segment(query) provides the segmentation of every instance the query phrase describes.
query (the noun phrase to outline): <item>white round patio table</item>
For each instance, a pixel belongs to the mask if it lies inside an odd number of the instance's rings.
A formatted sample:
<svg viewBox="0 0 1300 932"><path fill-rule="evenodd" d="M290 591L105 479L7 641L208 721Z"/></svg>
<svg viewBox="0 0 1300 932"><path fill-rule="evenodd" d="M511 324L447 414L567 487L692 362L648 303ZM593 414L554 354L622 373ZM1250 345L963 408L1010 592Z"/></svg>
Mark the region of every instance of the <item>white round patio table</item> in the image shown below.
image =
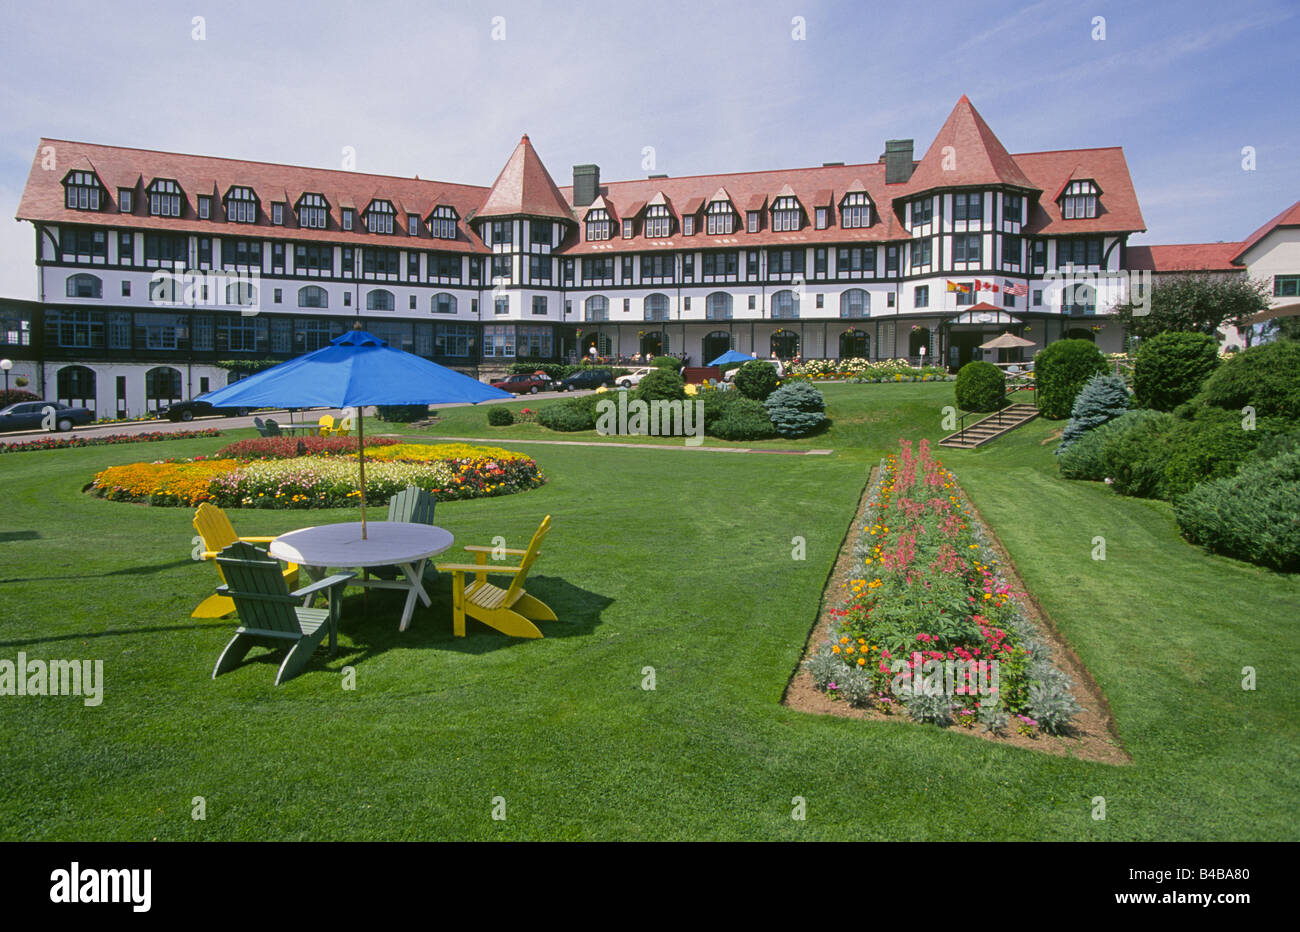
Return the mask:
<svg viewBox="0 0 1300 932"><path fill-rule="evenodd" d="M274 558L299 564L313 578L323 577L328 568L362 568L394 565L400 568L405 579L388 580L375 578L355 579L350 584L405 590L407 595L399 627L402 632L408 628L417 598L426 606L432 605L423 585L423 573L429 558L448 550L454 542L453 534L441 527L413 523L379 521L367 523L367 539L361 539L361 522L349 522L305 528L281 535L270 543L269 552Z"/></svg>

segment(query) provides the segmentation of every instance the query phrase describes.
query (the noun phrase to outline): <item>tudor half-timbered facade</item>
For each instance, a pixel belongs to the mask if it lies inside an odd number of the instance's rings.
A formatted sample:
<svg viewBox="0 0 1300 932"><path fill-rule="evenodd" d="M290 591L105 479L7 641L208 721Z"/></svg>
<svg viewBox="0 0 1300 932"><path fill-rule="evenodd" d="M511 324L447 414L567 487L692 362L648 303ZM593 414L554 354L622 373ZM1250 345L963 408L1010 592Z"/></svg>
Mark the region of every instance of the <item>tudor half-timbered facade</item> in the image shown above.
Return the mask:
<svg viewBox="0 0 1300 932"><path fill-rule="evenodd" d="M17 217L33 224L40 299L24 323L32 378L45 396L93 407L103 416L135 414L224 385L230 364L282 359L318 348L358 320L394 345L485 378L518 361L572 360L594 348L604 357L674 354L702 363L731 348L763 356L908 358L956 366L980 355L979 344L1008 329L1040 344L1071 334L1097 340L1108 351L1122 348L1120 329L1101 326L1124 293L1128 236L1145 228L1121 148L1009 154L964 96L919 161L910 140L890 140L878 161L798 169L602 183L597 165L574 165L572 186L558 187L525 135L490 188L47 140L40 142Z"/></svg>

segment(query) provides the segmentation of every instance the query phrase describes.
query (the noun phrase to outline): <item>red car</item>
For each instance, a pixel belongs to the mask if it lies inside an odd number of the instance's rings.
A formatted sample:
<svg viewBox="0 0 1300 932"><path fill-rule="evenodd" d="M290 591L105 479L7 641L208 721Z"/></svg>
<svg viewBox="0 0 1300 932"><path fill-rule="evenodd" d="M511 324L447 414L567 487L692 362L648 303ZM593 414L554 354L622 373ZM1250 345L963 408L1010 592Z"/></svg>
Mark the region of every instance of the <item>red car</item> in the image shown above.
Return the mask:
<svg viewBox="0 0 1300 932"><path fill-rule="evenodd" d="M508 376L502 379L493 379L490 385L515 394L534 393L552 388L551 380L544 374L539 373L535 374L517 374Z"/></svg>

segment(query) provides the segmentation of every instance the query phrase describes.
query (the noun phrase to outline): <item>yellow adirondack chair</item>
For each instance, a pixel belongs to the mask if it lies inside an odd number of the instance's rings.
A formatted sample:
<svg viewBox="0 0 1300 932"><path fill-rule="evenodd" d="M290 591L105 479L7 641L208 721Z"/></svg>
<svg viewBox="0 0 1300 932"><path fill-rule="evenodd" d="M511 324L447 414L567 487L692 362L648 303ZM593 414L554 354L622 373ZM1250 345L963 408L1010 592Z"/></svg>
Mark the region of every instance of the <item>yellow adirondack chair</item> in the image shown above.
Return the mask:
<svg viewBox="0 0 1300 932"><path fill-rule="evenodd" d="M201 503L195 513L192 523L201 539L205 549L200 553L203 560L212 560L224 549L237 541L268 544L274 537L239 537L222 509L209 503ZM213 594L203 601L192 613L192 618L220 618L235 612L235 604L227 595ZM298 577L298 564L289 563L283 571L285 581L291 590L296 589ZM220 566L214 563L223 583L227 582Z"/></svg>
<svg viewBox="0 0 1300 932"><path fill-rule="evenodd" d="M318 420L319 429L318 434L322 437L329 437L334 431L335 422L332 415L323 415Z"/></svg>
<svg viewBox="0 0 1300 932"><path fill-rule="evenodd" d="M345 437L350 436L353 426L352 418L341 418L334 426L332 430L332 435Z"/></svg>
<svg viewBox="0 0 1300 932"><path fill-rule="evenodd" d="M557 616L547 605L524 591L523 584L531 566L538 556L541 543L550 529L551 517L546 515L526 550L506 549L505 554L522 557L517 566L489 565L486 557L496 549L489 546L465 546L465 550L475 554L475 564L440 564L437 569L454 574L452 582L454 635L465 637L465 615L469 616L510 636L536 638L544 636L534 622L556 620ZM508 588L502 588L487 582L488 574L514 576ZM473 581L466 583L466 573L475 573Z"/></svg>

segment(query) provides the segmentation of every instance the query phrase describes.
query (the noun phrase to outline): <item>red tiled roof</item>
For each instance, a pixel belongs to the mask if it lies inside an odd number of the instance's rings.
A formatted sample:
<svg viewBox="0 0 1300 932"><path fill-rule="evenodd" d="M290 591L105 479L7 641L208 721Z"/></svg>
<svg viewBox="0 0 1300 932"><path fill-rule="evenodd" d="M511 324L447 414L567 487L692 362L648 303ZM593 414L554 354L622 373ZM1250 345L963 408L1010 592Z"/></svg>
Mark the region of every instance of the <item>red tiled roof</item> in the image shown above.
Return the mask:
<svg viewBox="0 0 1300 932"><path fill-rule="evenodd" d="M1053 151L1015 154L1014 159L1035 186L1044 192L1059 190L1072 174L1093 179L1104 193L1099 199L1098 217L1089 219L1063 219L1058 201L1040 197L1023 232L1030 234L1057 234L1144 231L1145 226L1122 147Z"/></svg>
<svg viewBox="0 0 1300 932"><path fill-rule="evenodd" d="M15 217L22 221L108 224L123 229L154 229L203 235L262 236L336 243L363 244L399 247L417 241L419 248L458 252L489 252L461 221L456 240L408 236L404 228L390 236L367 233L358 216L353 231L341 230L340 209L346 207L365 209L373 196L401 203L437 202L454 207L461 218L484 201L485 187L350 172L118 147L41 138ZM60 165L76 166L88 158L106 190L107 209L96 213L67 210L62 182L67 171L45 171L41 165L46 147L52 147ZM145 215L147 197L137 196L134 214L117 213L117 188L141 189L140 182L158 177L175 179L185 193L182 217L162 219ZM227 223L220 203L213 205L212 220L198 219L196 195L214 190L223 194L233 185L252 187L263 207L255 224ZM321 193L331 206L327 230L299 228L287 191ZM283 226L270 223L269 204L283 199L289 201Z"/></svg>
<svg viewBox="0 0 1300 932"><path fill-rule="evenodd" d="M522 215L559 218L572 221L573 214L568 201L562 196L525 133L491 188L477 216L482 217L514 215Z"/></svg>
<svg viewBox="0 0 1300 932"><path fill-rule="evenodd" d="M1242 246L1241 242L1223 243L1156 245L1132 245L1127 248L1127 265L1130 269L1158 273L1168 273L1184 271L1241 271L1241 266L1233 264L1233 259Z"/></svg>
<svg viewBox="0 0 1300 932"><path fill-rule="evenodd" d="M1244 255L1269 233L1278 228L1300 226L1300 201L1297 202L1259 228L1242 242L1239 250L1233 257L1234 261L1240 261Z"/></svg>
<svg viewBox="0 0 1300 932"><path fill-rule="evenodd" d="M973 185L1010 185L1025 188L1037 187L1025 174L972 105L967 96L963 94L906 184L907 193L912 194L937 188ZM953 164L952 170L945 170L944 163L950 158Z"/></svg>

